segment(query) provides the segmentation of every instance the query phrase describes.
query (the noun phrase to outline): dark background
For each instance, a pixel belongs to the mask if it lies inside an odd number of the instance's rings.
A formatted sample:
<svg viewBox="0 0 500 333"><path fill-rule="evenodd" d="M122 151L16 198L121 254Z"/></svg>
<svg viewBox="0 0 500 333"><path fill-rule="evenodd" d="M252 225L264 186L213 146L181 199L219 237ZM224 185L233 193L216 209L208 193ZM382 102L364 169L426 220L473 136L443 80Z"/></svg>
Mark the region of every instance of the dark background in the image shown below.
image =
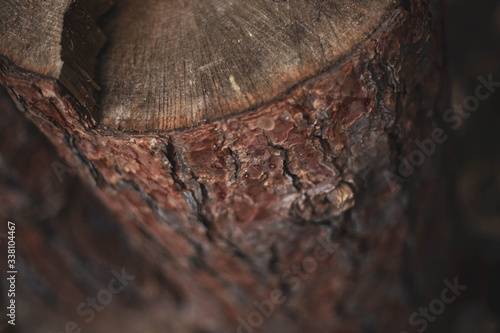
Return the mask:
<svg viewBox="0 0 500 333"><path fill-rule="evenodd" d="M454 202L452 208L453 242L447 264L452 263L457 268L456 275L461 283L469 287L449 309L428 326L433 332L474 333L487 333L500 332L500 88L489 99L482 101L479 109L464 121L462 128L452 133L454 140L450 140L445 143L445 169L452 177L453 181L449 189L449 194ZM473 95L476 87L479 83L477 76L487 77L492 73L494 81L500 82L500 0L446 0L445 7L448 65L450 81L451 105L462 102L466 96Z"/></svg>

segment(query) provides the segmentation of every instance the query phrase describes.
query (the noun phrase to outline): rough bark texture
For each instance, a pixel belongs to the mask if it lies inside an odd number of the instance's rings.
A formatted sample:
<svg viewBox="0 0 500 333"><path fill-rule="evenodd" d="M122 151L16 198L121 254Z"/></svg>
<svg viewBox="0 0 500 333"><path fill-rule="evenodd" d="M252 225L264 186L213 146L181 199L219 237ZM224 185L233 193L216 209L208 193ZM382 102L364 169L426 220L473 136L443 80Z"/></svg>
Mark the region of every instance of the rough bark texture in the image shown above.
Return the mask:
<svg viewBox="0 0 500 333"><path fill-rule="evenodd" d="M435 180L437 165L434 157L402 183L387 182L387 172L397 174L399 154L405 158L416 149L414 139L430 137L444 94L442 43L438 11L426 1L412 1L393 9L384 23L351 54L323 74L301 84L278 99L255 110L184 131L139 133L120 132L95 125L71 91L57 80L22 71L5 58L0 58L0 83L5 86L27 116L53 144L66 163L75 167L86 186L47 187L47 194L36 190L33 199L54 203L46 218L19 217L25 231L22 257L24 285L48 303L73 312L76 305L108 283L110 267L125 268L137 278L121 297L124 304L141 309L142 318L129 316L107 330L119 332L122 324L130 331L201 332L236 331L241 317L248 322L257 302L271 299L277 289L287 301L275 307L273 313L253 330L267 332L396 332L402 329L419 295L433 290L424 277L414 274L445 237L446 225L438 216L430 202L438 202L440 185ZM308 260L321 242L335 244L335 250L312 269ZM28 134L12 134L6 142L19 145ZM18 198L9 192L9 207L15 207ZM63 222L51 228L52 212ZM70 191L76 194L67 202ZM109 314L120 318L120 312Z"/></svg>

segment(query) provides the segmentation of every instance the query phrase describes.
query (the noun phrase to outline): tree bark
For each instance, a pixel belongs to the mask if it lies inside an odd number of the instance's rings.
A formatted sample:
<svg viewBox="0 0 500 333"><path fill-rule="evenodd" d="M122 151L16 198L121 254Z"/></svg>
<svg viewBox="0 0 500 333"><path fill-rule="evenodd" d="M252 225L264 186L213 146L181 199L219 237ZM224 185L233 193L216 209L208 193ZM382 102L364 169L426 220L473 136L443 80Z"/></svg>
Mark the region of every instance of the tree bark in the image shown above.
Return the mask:
<svg viewBox="0 0 500 333"><path fill-rule="evenodd" d="M40 161L42 177L37 181L16 180L19 191L7 191L4 219L17 220L22 229L21 261L24 287L45 303L60 309L84 328L86 316L74 315L79 303L103 289L112 277L111 269L125 270L136 277L107 311L98 313L92 330L111 332L235 332L256 331L269 332L386 332L403 330L414 307L439 284L439 269L431 275L429 267L436 268L432 253L443 250L447 234L446 215L430 203L441 202L442 182L439 178L439 153L424 157L425 165L414 157L420 147L416 141L432 138L446 99L440 15L436 1L417 0L391 6L375 28L348 51L326 60L315 72L298 72L292 85L278 81L282 69L275 69L276 96L261 94L261 87L246 94L235 88L241 107L216 110L204 118L195 115L191 122L150 119L111 114L120 96L108 77L114 42L103 54L103 110L98 109L98 76L93 75L97 51L103 44L100 30L92 28L91 54L76 61L69 53L62 57L61 77L26 66L4 49L0 58L0 81L27 116L53 145L64 162L56 161L48 142L41 141L36 153L21 142L41 136L13 112L8 113L20 124L18 133L7 134L1 152L15 168L21 163L7 153L11 146L27 149L22 156L40 155L39 160L30 160L30 173ZM80 176L72 184L56 185L68 167ZM40 204L35 209L20 213L22 196ZM62 25L63 36L67 28L78 37L83 33L78 24ZM13 171L5 172L4 179L16 178ZM239 93L263 97L246 100ZM84 17L96 19L105 9ZM80 9L89 13L89 3ZM132 103L133 111L141 106Z"/></svg>

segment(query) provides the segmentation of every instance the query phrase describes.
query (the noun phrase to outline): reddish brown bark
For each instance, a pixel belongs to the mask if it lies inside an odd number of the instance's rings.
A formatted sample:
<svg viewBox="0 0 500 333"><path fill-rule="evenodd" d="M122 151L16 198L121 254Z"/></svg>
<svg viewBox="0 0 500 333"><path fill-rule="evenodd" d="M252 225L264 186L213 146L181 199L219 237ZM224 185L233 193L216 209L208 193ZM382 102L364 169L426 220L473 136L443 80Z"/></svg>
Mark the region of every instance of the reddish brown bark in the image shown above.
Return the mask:
<svg viewBox="0 0 500 333"><path fill-rule="evenodd" d="M42 194L38 183L26 185L26 190L45 205L55 197L57 217L41 219L28 212L23 216L14 209L3 218L16 219L23 225L22 265L28 270L24 284L51 305L63 304L70 312L89 295L93 295L110 279L110 267L125 268L138 277L121 297L122 303L140 308L142 317L123 318L124 326L138 320L154 331L181 332L232 332L257 309L253 302L269 301L277 290L285 300L254 331L273 332L328 332L397 331L403 329L416 297L434 288L426 285L426 277L414 274L435 249L439 249L447 224L428 202L438 201L441 194L436 155L403 182L388 183L387 173L397 174L398 156L406 158L416 149L415 139L430 137L445 97L441 33L437 11L426 1L414 1L410 8L396 7L385 24L349 56L323 74L299 85L273 102L256 110L183 131L142 133L120 132L94 125L93 119L83 117L76 99L56 81L20 72L4 58L0 60L0 80L29 118L54 145L67 164L74 165L84 185L56 187L52 174L48 193ZM308 272L294 272L295 267L304 267L321 242L336 244L335 250ZM8 191L10 207L15 207L19 201ZM23 141L11 135L7 148ZM110 312L105 317L122 317L124 312ZM49 152L40 152L47 168Z"/></svg>

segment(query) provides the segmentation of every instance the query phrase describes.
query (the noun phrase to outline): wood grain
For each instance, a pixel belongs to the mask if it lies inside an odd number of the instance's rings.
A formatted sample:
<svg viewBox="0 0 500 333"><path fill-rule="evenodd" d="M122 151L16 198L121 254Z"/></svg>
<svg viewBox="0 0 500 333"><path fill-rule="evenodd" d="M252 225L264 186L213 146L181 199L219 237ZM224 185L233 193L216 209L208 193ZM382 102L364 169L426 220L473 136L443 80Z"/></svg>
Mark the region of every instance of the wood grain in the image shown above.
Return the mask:
<svg viewBox="0 0 500 333"><path fill-rule="evenodd" d="M73 95L83 108L83 113L88 115L93 113L100 87L96 82L96 68L97 56L106 40L95 22L111 5L110 0L82 0L78 1L64 0L45 1L15 0L2 0L0 4L0 57L22 71L27 71L31 74L59 80Z"/></svg>
<svg viewBox="0 0 500 333"><path fill-rule="evenodd" d="M110 44L102 59L102 82L105 89L103 96L102 121L105 126L126 130L169 130L191 127L226 116L239 113L273 100L301 81L319 73L348 53L380 24L394 0L368 0L362 1L340 0L298 0L280 1L212 0L204 1L118 0L115 4L115 15L104 28Z"/></svg>
<svg viewBox="0 0 500 333"><path fill-rule="evenodd" d="M251 2L242 0L204 1L116 0L112 16L104 20L104 31L110 43L100 57L101 78L97 81L95 70L98 54L106 40L94 21L109 8L109 1L83 0L78 1L56 0L47 5L44 1L8 0L0 3L0 54L22 69L60 80L78 100L83 107L105 126L121 130L170 130L188 128L252 109L274 100L297 84L324 71L352 51L362 41L381 25L394 4L395 0L369 0L358 2L347 0L293 0L283 1L261 0ZM93 111L102 87L99 113Z"/></svg>
<svg viewBox="0 0 500 333"><path fill-rule="evenodd" d="M0 12L0 45L2 46L0 52L5 56L10 58L15 64L24 69L48 76L59 77L63 64L61 57L61 47L60 42L63 29L63 23L64 15L72 1L70 0L56 0L47 2L45 6L41 6L41 1L35 2L27 0L6 0L1 3Z"/></svg>

